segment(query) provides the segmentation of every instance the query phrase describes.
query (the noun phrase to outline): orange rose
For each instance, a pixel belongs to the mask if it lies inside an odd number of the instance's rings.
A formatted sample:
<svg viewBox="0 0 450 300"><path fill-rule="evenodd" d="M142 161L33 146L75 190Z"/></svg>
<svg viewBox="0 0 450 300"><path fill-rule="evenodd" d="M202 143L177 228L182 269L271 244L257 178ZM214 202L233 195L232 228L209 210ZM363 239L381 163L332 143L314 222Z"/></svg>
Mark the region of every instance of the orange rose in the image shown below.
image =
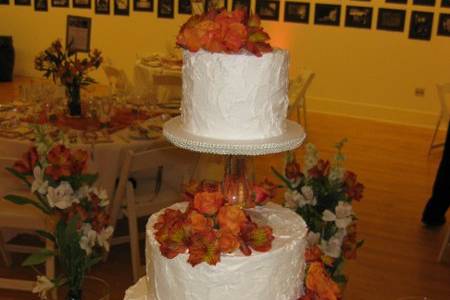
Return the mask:
<svg viewBox="0 0 450 300"><path fill-rule="evenodd" d="M233 23L229 25L228 26L226 33L224 37L224 43L228 50L235 53L237 52L244 46L247 39L247 30L245 26L243 24L239 23Z"/></svg>
<svg viewBox="0 0 450 300"><path fill-rule="evenodd" d="M237 205L228 205L220 208L217 219L220 227L224 230L227 230L233 234L238 235L242 226L248 221L242 209Z"/></svg>
<svg viewBox="0 0 450 300"><path fill-rule="evenodd" d="M306 287L310 290L317 294L318 299L325 300L335 300L339 299L340 295L340 291L339 287L328 275L325 269L323 264L319 262L314 262L310 264L306 277Z"/></svg>
<svg viewBox="0 0 450 300"><path fill-rule="evenodd" d="M66 147L61 144L55 146L51 149L47 155L47 159L50 165L45 169L45 174L53 178L53 180L58 180L62 176L70 176L72 167L71 162L71 155L70 150Z"/></svg>
<svg viewBox="0 0 450 300"><path fill-rule="evenodd" d="M227 253L231 253L241 246L237 237L227 230L221 230L219 233L219 246L221 251Z"/></svg>
<svg viewBox="0 0 450 300"><path fill-rule="evenodd" d="M314 247L307 248L305 251L305 259L307 263L316 261L320 261L322 254L323 254L321 250L318 246L314 246Z"/></svg>
<svg viewBox="0 0 450 300"><path fill-rule="evenodd" d="M224 200L223 194L219 192L200 192L195 195L194 200L194 204L193 202L194 209L203 214L209 215L211 216L216 214L219 209L223 206Z"/></svg>
<svg viewBox="0 0 450 300"><path fill-rule="evenodd" d="M189 211L188 220L187 218L189 226L190 225L193 232L200 232L207 231L212 229L212 222L207 218L203 215L194 210Z"/></svg>
<svg viewBox="0 0 450 300"><path fill-rule="evenodd" d="M19 173L24 174L29 174L33 172L35 166L36 166L38 159L38 154L36 148L37 147L32 147L23 155L23 159L15 162L13 166L13 169Z"/></svg>

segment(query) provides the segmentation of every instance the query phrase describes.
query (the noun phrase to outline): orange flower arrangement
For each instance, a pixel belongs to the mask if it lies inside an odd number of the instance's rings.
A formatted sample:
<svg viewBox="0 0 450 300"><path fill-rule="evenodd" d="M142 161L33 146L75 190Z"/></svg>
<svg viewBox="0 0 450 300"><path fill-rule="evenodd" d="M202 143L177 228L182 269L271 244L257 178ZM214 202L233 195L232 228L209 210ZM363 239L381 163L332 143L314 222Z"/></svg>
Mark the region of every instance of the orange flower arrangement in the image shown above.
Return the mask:
<svg viewBox="0 0 450 300"><path fill-rule="evenodd" d="M224 9L216 9L202 15L194 15L182 26L177 37L177 44L182 47L196 53L200 48L210 52L238 53L240 50L244 49L260 57L263 53L272 51L272 47L268 44L269 36L262 28L260 18L255 15L247 16L244 9L237 9L229 13Z"/></svg>
<svg viewBox="0 0 450 300"><path fill-rule="evenodd" d="M204 262L211 265L215 265L219 262L221 253L231 253L239 248L245 255L251 255L252 249L261 252L265 252L271 249L273 237L272 230L269 226L259 226L253 222L243 209L238 206L227 203L217 184L203 183L199 184L189 183L184 194L189 203L187 210L183 213L179 210L167 209L159 216L154 226L156 239L159 243L161 254L168 258L173 258L180 254L188 252L188 262L194 266Z"/></svg>

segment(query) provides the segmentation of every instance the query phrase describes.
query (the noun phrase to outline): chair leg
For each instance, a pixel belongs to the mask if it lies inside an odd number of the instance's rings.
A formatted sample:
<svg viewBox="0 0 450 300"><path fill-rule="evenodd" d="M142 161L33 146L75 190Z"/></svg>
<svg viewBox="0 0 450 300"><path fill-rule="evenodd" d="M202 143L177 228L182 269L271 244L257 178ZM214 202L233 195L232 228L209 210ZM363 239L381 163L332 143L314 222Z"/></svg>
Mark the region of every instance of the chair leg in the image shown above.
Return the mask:
<svg viewBox="0 0 450 300"><path fill-rule="evenodd" d="M428 155L430 155L431 151L434 147L434 143L442 120L442 115L441 113L437 122L434 132L432 136L431 142L429 148Z"/></svg>
<svg viewBox="0 0 450 300"><path fill-rule="evenodd" d="M133 277L133 282L137 282L139 278L140 262L139 237L137 219L136 208L135 204L134 191L131 183L127 183L126 196L127 200L128 223L129 227L130 243L131 256Z"/></svg>
<svg viewBox="0 0 450 300"><path fill-rule="evenodd" d="M304 97L302 103L304 104L302 105L303 109L304 127L305 133L307 132L307 117L306 104L306 100Z"/></svg>
<svg viewBox="0 0 450 300"><path fill-rule="evenodd" d="M11 257L5 246L5 242L3 238L3 234L1 230L0 231L0 254L7 267L11 266L12 262Z"/></svg>
<svg viewBox="0 0 450 300"><path fill-rule="evenodd" d="M443 256L446 250L449 245L450 239L450 225L449 227L443 241L438 257L438 262L442 262Z"/></svg>

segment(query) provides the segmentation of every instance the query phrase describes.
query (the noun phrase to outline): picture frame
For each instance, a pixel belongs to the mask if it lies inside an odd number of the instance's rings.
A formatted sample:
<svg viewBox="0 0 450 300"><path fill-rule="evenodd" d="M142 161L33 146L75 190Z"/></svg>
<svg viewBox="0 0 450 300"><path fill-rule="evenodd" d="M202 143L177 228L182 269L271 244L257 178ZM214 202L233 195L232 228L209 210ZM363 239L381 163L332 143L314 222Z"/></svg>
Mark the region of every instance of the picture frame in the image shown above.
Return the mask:
<svg viewBox="0 0 450 300"><path fill-rule="evenodd" d="M79 52L90 52L90 46L91 28L92 22L91 18L87 17L69 15L67 16L66 35L66 48L70 47L72 51Z"/></svg>
<svg viewBox="0 0 450 300"><path fill-rule="evenodd" d="M441 7L450 7L450 0L442 0L441 3Z"/></svg>
<svg viewBox="0 0 450 300"><path fill-rule="evenodd" d="M125 16L129 16L130 8L130 0L114 0L114 15Z"/></svg>
<svg viewBox="0 0 450 300"><path fill-rule="evenodd" d="M405 25L406 11L404 10L395 9L379 8L378 12L377 27L378 30L382 30L399 32L403 32Z"/></svg>
<svg viewBox="0 0 450 300"><path fill-rule="evenodd" d="M348 27L358 28L369 29L371 28L372 22L373 9L372 7L362 6L347 6L346 11L345 26Z"/></svg>
<svg viewBox="0 0 450 300"><path fill-rule="evenodd" d="M204 3L204 11L207 12L211 9L214 9L213 4L216 2L213 0L205 0ZM216 0L217 5L219 5L215 8L223 8L228 9L228 5L227 0Z"/></svg>
<svg viewBox="0 0 450 300"><path fill-rule="evenodd" d="M145 12L153 12L154 10L154 4L153 0L133 0L133 7L134 11Z"/></svg>
<svg viewBox="0 0 450 300"><path fill-rule="evenodd" d="M340 22L341 7L340 5L328 4L321 4L317 3L315 6L315 10L314 23L318 25L322 25L339 26Z"/></svg>
<svg viewBox="0 0 450 300"><path fill-rule="evenodd" d="M436 2L435 1L437 0L413 0L413 4L415 5L430 6L435 6Z"/></svg>
<svg viewBox="0 0 450 300"><path fill-rule="evenodd" d="M174 18L174 0L158 0L158 5L157 14L158 18L170 18L170 19Z"/></svg>
<svg viewBox="0 0 450 300"><path fill-rule="evenodd" d="M410 24L409 37L410 39L425 40L430 40L431 38L433 18L433 13L431 12L416 11L412 11L411 15Z"/></svg>
<svg viewBox="0 0 450 300"><path fill-rule="evenodd" d="M385 0L386 3L399 4L407 4L407 1L409 0Z"/></svg>
<svg viewBox="0 0 450 300"><path fill-rule="evenodd" d="M286 1L285 4L284 22L305 23L305 24L309 23L310 7L310 3L302 2L298 2Z"/></svg>
<svg viewBox="0 0 450 300"><path fill-rule="evenodd" d="M14 0L14 4L20 6L31 6L31 0Z"/></svg>
<svg viewBox="0 0 450 300"><path fill-rule="evenodd" d="M91 0L73 0L72 5L73 8L75 8L90 9L91 7Z"/></svg>
<svg viewBox="0 0 450 300"><path fill-rule="evenodd" d="M34 10L37 11L48 11L48 0L34 0Z"/></svg>
<svg viewBox="0 0 450 300"><path fill-rule="evenodd" d="M246 12L248 17L249 14L250 16L251 8L251 1L249 0L232 0L232 10L234 10L238 8L243 8Z"/></svg>
<svg viewBox="0 0 450 300"><path fill-rule="evenodd" d="M178 14L181 14L192 15L192 8L191 1L189 0L179 0L178 3Z"/></svg>
<svg viewBox="0 0 450 300"><path fill-rule="evenodd" d="M95 12L96 14L109 15L110 13L110 0L94 0L95 2Z"/></svg>
<svg viewBox="0 0 450 300"><path fill-rule="evenodd" d="M9 0L0 0L0 5L9 5L10 4Z"/></svg>
<svg viewBox="0 0 450 300"><path fill-rule="evenodd" d="M439 16L438 28L437 35L444 36L450 36L450 14L442 13Z"/></svg>
<svg viewBox="0 0 450 300"><path fill-rule="evenodd" d="M271 0L257 0L256 2L256 6L255 13L263 20L267 20L278 21L279 19L280 5L279 1Z"/></svg>
<svg viewBox="0 0 450 300"><path fill-rule="evenodd" d="M51 6L53 7L62 8L66 7L65 8L69 7L69 0L51 0Z"/></svg>

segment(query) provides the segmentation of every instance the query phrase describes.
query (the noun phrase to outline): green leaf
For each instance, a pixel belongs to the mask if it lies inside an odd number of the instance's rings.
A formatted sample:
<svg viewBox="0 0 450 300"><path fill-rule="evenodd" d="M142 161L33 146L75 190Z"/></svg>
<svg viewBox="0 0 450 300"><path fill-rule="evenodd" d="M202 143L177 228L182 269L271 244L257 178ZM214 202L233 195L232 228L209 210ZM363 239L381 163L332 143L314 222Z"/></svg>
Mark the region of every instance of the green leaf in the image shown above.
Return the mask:
<svg viewBox="0 0 450 300"><path fill-rule="evenodd" d="M361 240L357 242L356 247L357 249L363 246L363 245L365 241L363 240Z"/></svg>
<svg viewBox="0 0 450 300"><path fill-rule="evenodd" d="M345 284L347 281L347 279L345 275L340 274L340 275L333 276L333 279L336 283L341 284Z"/></svg>
<svg viewBox="0 0 450 300"><path fill-rule="evenodd" d="M103 256L99 256L95 257L89 258L87 262L85 267L87 268L85 269L89 269L93 266L100 262L103 258Z"/></svg>
<svg viewBox="0 0 450 300"><path fill-rule="evenodd" d="M30 205L34 206L42 211L47 214L48 214L47 210L38 203L37 202L25 197L16 195L7 195L3 198L8 201L9 201L18 205Z"/></svg>
<svg viewBox="0 0 450 300"><path fill-rule="evenodd" d="M42 264L50 257L54 256L57 254L53 251L51 251L47 249L43 249L38 252L31 255L22 263L22 266L32 266Z"/></svg>
<svg viewBox="0 0 450 300"><path fill-rule="evenodd" d="M271 168L273 172L279 179L283 181L288 188L292 190L293 188L290 181L284 176L280 173L273 167L271 167Z"/></svg>
<svg viewBox="0 0 450 300"><path fill-rule="evenodd" d="M20 179L29 187L31 187L31 185L28 181L27 176L24 174L20 173L13 168L11 167L6 167L5 169L9 172L16 177ZM31 175L33 174L29 174L27 175Z"/></svg>
<svg viewBox="0 0 450 300"><path fill-rule="evenodd" d="M40 235L40 236L53 242L56 242L55 238L51 233L41 230L36 230L35 232Z"/></svg>

